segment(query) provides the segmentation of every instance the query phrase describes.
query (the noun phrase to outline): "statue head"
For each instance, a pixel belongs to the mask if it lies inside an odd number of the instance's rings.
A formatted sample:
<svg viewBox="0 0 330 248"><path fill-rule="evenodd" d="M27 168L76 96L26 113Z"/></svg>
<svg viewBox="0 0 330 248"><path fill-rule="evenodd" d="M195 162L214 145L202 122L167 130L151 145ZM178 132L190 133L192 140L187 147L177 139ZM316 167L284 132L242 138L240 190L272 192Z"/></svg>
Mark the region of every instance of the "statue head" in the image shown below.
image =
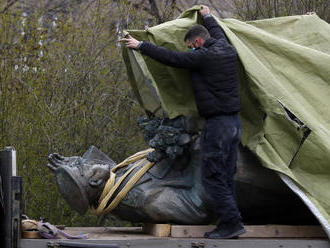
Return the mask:
<svg viewBox="0 0 330 248"><path fill-rule="evenodd" d="M100 195L109 177L111 168L115 165L114 161L112 160L106 155L95 147L91 146L85 154L81 157L73 156L75 157L64 157L56 153L49 156L50 164L46 165L55 173L57 185L61 194L69 205L74 209L81 214L85 213L90 205L93 205Z"/></svg>

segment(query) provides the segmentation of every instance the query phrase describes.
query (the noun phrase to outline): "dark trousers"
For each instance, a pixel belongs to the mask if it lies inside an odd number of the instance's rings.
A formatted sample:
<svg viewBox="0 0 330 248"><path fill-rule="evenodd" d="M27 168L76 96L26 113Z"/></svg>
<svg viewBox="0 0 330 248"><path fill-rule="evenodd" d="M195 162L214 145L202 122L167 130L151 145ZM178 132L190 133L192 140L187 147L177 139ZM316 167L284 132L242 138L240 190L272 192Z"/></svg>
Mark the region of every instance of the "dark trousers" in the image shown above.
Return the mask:
<svg viewBox="0 0 330 248"><path fill-rule="evenodd" d="M220 218L220 224L233 224L241 220L241 216L236 203L235 197L234 176L236 172L236 167L238 152L238 147L241 135L241 126L238 114L232 115L222 115L213 117L206 120L205 126L202 132L201 143L202 165L201 169L202 183L209 200L209 205L214 214Z"/></svg>

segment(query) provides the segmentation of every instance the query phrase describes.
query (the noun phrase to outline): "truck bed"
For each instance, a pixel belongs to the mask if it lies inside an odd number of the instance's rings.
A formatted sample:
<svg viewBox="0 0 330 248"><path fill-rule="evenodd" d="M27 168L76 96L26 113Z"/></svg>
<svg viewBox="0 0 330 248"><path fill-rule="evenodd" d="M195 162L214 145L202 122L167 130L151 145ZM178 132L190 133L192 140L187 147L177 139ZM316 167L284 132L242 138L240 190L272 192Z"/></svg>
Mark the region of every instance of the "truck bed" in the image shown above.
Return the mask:
<svg viewBox="0 0 330 248"><path fill-rule="evenodd" d="M329 240L320 233L313 238L303 238L303 233L298 234L299 238L295 237L285 238L277 231L279 237L276 238L272 237L252 238L252 236L258 236L258 233L251 235L252 227L247 227L247 235L250 229L250 234L238 239L226 240L213 240L201 238L200 237L190 238L158 237L144 232L142 227L71 227L64 230L70 234L75 235L80 233L89 234L89 239L85 240L52 239L21 239L20 244L20 248L39 248L62 247L96 247L141 248L149 247L166 248L172 248L176 247L181 248L207 248L212 247L217 248L232 248L236 247L255 248L263 247L272 248L283 248L287 247L294 248L330 248ZM307 236L311 236L309 233Z"/></svg>

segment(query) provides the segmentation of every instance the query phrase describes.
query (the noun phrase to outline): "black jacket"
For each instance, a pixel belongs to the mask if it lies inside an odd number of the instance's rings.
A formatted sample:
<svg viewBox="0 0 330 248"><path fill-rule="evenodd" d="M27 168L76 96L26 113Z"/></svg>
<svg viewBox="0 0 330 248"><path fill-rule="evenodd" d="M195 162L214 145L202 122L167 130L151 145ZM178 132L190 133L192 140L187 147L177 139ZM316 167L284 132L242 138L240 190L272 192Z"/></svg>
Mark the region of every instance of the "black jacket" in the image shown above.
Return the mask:
<svg viewBox="0 0 330 248"><path fill-rule="evenodd" d="M204 20L204 25L209 31L211 38L205 41L203 46L191 52L178 52L169 50L165 48L156 46L148 42L143 42L139 48L142 53L149 56L158 61L167 65L176 67L187 68L190 70L193 90L194 91L197 107L201 116L208 118L216 115L237 113L240 109L240 104L238 84L238 56L235 48L229 44L221 28L213 17L206 17Z"/></svg>

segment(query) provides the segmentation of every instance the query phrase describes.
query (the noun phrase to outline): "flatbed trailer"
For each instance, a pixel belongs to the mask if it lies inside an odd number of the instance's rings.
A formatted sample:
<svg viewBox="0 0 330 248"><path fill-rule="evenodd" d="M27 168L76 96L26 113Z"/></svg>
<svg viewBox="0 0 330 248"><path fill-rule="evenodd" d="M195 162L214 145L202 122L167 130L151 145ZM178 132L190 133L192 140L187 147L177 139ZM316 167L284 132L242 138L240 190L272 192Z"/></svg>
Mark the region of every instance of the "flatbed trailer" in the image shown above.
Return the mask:
<svg viewBox="0 0 330 248"><path fill-rule="evenodd" d="M145 234L142 228L119 228L99 227L95 228L68 228L68 233L75 234L81 231L84 233L89 232L90 239L84 240L50 239L20 239L20 248L47 248L74 247L127 248L145 248L149 247L166 248L235 248L241 247L248 248L330 248L329 240L325 237L319 238L267 238L243 238L228 240L215 240L200 238L185 238L159 237L149 234Z"/></svg>
<svg viewBox="0 0 330 248"><path fill-rule="evenodd" d="M22 187L22 179L16 175L16 151L12 148L7 148L0 152L1 198L2 211L1 214L1 230L0 234L1 240L0 248L51 248L68 247L131 248L149 247L166 248L174 247L183 248L217 248L248 247L260 248L258 247L281 248L289 247L296 248L330 248L330 244L327 236L323 231L321 226L281 226L275 225L253 226L246 226L247 232L238 239L228 240L214 240L201 238L204 232L214 228L214 226L172 226L164 224L156 225L145 225L145 227L88 227L68 227L64 230L72 235L76 235L80 233L89 233L89 239L81 240L55 239L29 239L21 238L20 222L21 214L20 206Z"/></svg>
<svg viewBox="0 0 330 248"><path fill-rule="evenodd" d="M325 240L303 239L249 239L227 240L222 240L196 239L190 238L186 239L170 238L130 239L128 236L126 240L86 240L82 242L73 241L51 240L39 240L25 239L21 240L20 247L23 248L30 248L71 247L116 248L145 248L149 247L156 248L212 248L278 248L329 248L330 246L329 241Z"/></svg>
<svg viewBox="0 0 330 248"><path fill-rule="evenodd" d="M330 243L325 234L319 231L318 227L308 228L298 229L291 226L271 226L259 226L261 228L265 227L268 231L261 233L252 233L257 230L258 226L247 226L247 234L243 238L228 240L214 240L197 237L191 238L158 237L154 234L146 233L142 227L96 227L80 228L78 227L66 228L65 231L73 235L79 234L80 232L89 234L89 239L85 240L51 239L21 239L19 248L47 248L74 247L131 248L147 248L145 247L169 248L236 248L240 247L249 248L330 248ZM184 226L175 226L176 231L179 227L186 230L190 227ZM303 234L315 238L302 238ZM295 236L300 238L284 238L282 237ZM201 230L203 230L203 226L196 226ZM189 237L189 229L185 234ZM157 235L162 235L160 231ZM262 237L264 238L256 238L256 236ZM265 238L268 234L269 238Z"/></svg>

